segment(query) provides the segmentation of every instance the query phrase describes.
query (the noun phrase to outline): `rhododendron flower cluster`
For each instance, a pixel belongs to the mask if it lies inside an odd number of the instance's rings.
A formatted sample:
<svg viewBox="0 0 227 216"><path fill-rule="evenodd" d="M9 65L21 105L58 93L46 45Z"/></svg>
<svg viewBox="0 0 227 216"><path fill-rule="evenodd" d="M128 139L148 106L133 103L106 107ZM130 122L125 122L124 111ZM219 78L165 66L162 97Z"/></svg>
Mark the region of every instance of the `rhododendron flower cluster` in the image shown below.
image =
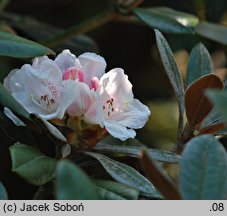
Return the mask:
<svg viewBox="0 0 227 216"><path fill-rule="evenodd" d="M85 53L77 57L68 50L63 50L53 61L46 56L35 58L32 64L25 64L19 69L11 71L4 81L4 85L11 93L16 100L30 113L36 113L43 118L50 121L61 120L67 115L70 119L79 119L89 125L98 125L106 130L111 135L122 140L135 137L136 134L134 130L143 127L147 120L150 114L149 109L138 100L133 97L132 86L122 68L115 68L106 73L106 63L104 58L94 53Z"/></svg>

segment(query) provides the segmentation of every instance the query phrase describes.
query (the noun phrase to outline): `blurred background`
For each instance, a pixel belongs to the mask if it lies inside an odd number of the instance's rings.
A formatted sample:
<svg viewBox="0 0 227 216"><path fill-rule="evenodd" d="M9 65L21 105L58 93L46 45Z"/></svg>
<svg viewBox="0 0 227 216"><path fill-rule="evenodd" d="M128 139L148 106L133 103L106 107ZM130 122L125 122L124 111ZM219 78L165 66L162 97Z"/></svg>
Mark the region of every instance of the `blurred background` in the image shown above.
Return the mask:
<svg viewBox="0 0 227 216"><path fill-rule="evenodd" d="M139 22L129 20L123 14L120 18L108 23L88 32L84 35L80 35L53 48L57 53L64 49L70 49L72 53L78 55L87 51L96 52L103 56L107 62L107 71L115 67L120 67L124 69L130 80L133 85L133 90L136 97L150 107L152 114L144 129L138 130L137 137L141 142L151 147L156 148L170 149L175 141L178 116L178 111L173 91L162 65L156 45L153 29L150 28ZM39 42L83 21L105 10L108 6L108 0L17 0L12 1L6 1L4 10L1 14L0 28L10 32L14 32L23 37ZM189 54L193 46L200 42L204 43L211 54L215 68L225 71L227 60L226 56L227 50L225 45L206 39L197 35L165 34L171 48L174 52L177 64L184 78L186 73ZM223 25L227 25L227 0L187 0L183 1L177 0L144 0L139 7L143 7L166 6L176 10L189 13L198 16L200 20L205 20ZM19 67L26 62L30 62L30 59L25 60L0 57L0 81L2 82L5 76L13 69ZM8 153L1 144L0 155L0 161L4 174L0 174L6 176L10 169L10 165L4 161L10 161ZM1 139L0 143L4 145L8 145L13 142L8 140L7 136L0 130ZM18 178L18 185L20 185L22 180ZM17 198L12 189L10 193ZM11 174L9 180L16 177ZM31 187L31 193L37 188ZM30 197L25 193L24 198ZM4 183L9 186L5 178Z"/></svg>

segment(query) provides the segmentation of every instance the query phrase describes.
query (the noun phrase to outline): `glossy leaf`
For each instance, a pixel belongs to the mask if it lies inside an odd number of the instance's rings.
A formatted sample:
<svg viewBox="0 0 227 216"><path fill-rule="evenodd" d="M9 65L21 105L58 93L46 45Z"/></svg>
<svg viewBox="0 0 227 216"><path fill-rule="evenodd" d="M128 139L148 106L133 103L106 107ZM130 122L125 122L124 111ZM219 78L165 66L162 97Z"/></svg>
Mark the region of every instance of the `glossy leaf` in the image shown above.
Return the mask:
<svg viewBox="0 0 227 216"><path fill-rule="evenodd" d="M210 89L223 89L224 87L223 82L215 75L211 74L203 77L193 83L193 84L188 87L185 93L185 101L186 115L189 123L192 128L196 126L198 124L207 116L212 109L213 108L213 104L209 101L205 94L205 90Z"/></svg>
<svg viewBox="0 0 227 216"><path fill-rule="evenodd" d="M209 200L216 199L214 200L222 199L226 199L227 195L227 155L226 151L220 142L219 142L211 135L203 135L194 138L188 142L184 150L180 164L179 182L181 194L184 199Z"/></svg>
<svg viewBox="0 0 227 216"><path fill-rule="evenodd" d="M18 36L16 35L1 31L0 32L0 55L5 56L21 58L27 58L39 56L48 55L54 55L55 53L51 50L48 48L44 46L34 42Z"/></svg>
<svg viewBox="0 0 227 216"><path fill-rule="evenodd" d="M137 171L133 168L123 163L118 162L103 155L98 153L88 152L84 152L84 154L91 156L98 160L110 176L117 181L123 184L125 184L134 188L142 192L151 194L155 197L157 196L157 192L153 185L143 176Z"/></svg>
<svg viewBox="0 0 227 216"><path fill-rule="evenodd" d="M168 76L171 84L174 90L177 100L179 108L179 129L178 134L180 132L181 134L181 129L183 128L183 124L184 104L184 85L176 63L172 52L168 44L168 43L162 34L157 30L155 30L156 40L163 65Z"/></svg>
<svg viewBox="0 0 227 216"><path fill-rule="evenodd" d="M16 173L23 178L28 182L35 185L42 185L48 182L54 178L55 174L55 172L56 160L46 156L40 152L36 149L27 145L17 143L10 147L10 151L12 162L12 171Z"/></svg>
<svg viewBox="0 0 227 216"><path fill-rule="evenodd" d="M222 116L225 122L227 122L227 93L226 91L222 92L224 91L212 90L208 90L207 93L207 95L212 102L214 103L216 108Z"/></svg>
<svg viewBox="0 0 227 216"><path fill-rule="evenodd" d="M64 200L92 200L97 199L99 198L96 189L94 185L86 174L76 165L71 162L66 160L63 160L58 162L56 172L56 195L57 199Z"/></svg>
<svg viewBox="0 0 227 216"><path fill-rule="evenodd" d="M181 198L178 191L177 190L176 185L174 185L174 184L164 171L153 162L147 151L143 151L141 158L141 162L144 169L146 175L155 186L162 194L166 199L172 199L176 200L177 199L181 199Z"/></svg>
<svg viewBox="0 0 227 216"><path fill-rule="evenodd" d="M151 8L136 8L134 11L137 17L149 26L153 28L159 29L160 31L168 33L177 33L190 34L194 32L194 29L197 25L199 21L197 17L193 15L177 11L174 10L166 7L155 7Z"/></svg>
<svg viewBox="0 0 227 216"><path fill-rule="evenodd" d="M8 199L8 195L6 190L2 183L0 181L0 200L7 200Z"/></svg>
<svg viewBox="0 0 227 216"><path fill-rule="evenodd" d="M144 147L130 146L116 145L110 144L106 144L102 142L100 143L98 143L94 149L100 152L117 153L119 153L136 157L139 157L143 148ZM151 158L158 161L169 163L178 163L180 159L180 156L174 153L168 151L157 149L147 149L147 151Z"/></svg>
<svg viewBox="0 0 227 216"><path fill-rule="evenodd" d="M214 69L212 61L209 53L205 46L201 43L199 43L192 49L189 60L187 74L187 84L189 85L195 81L196 80L203 76L214 72Z"/></svg>
<svg viewBox="0 0 227 216"><path fill-rule="evenodd" d="M200 22L196 28L196 30L195 30L197 34L204 37L214 41L218 42L222 44L227 45L227 27L223 25L219 24L218 24L207 22L203 21L205 22Z"/></svg>
<svg viewBox="0 0 227 216"><path fill-rule="evenodd" d="M133 188L123 184L118 183L113 181L105 180L94 180L93 182L97 187L102 188L106 190L106 195L105 195L104 191L101 193L107 197L105 198L114 199L114 194L116 195L116 199L118 195L120 200L120 198L125 199L136 200L138 199L139 191ZM113 192L109 194L108 193L108 192Z"/></svg>

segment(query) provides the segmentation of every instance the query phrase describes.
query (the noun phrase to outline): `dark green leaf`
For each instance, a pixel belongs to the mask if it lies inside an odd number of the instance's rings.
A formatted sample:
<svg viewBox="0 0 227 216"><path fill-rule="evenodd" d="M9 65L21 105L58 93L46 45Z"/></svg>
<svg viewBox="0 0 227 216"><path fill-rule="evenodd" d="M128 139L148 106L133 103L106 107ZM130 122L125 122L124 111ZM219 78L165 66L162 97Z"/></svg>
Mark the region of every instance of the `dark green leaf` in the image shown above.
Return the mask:
<svg viewBox="0 0 227 216"><path fill-rule="evenodd" d="M47 23L43 23L37 20L32 17L22 15L18 15L14 13L5 13L4 12L3 17L12 26L17 30L19 30L30 37L36 41L44 40L52 36L60 33L64 31L64 30L48 24ZM79 35L77 36L64 42L60 45L55 48L56 51L61 52L61 51L66 48L71 50L70 51L76 55L80 55L81 53L88 52L99 52L98 46L97 45L95 41L90 37L86 35Z"/></svg>
<svg viewBox="0 0 227 216"><path fill-rule="evenodd" d="M0 55L5 56L15 57L20 58L27 58L39 56L48 55L52 54L53 56L55 53L53 51L48 48L44 47L44 46L34 42L18 36L16 35L1 31L0 32Z"/></svg>
<svg viewBox="0 0 227 216"><path fill-rule="evenodd" d="M222 92L224 91L213 90L209 90L208 89L207 94L209 98L215 105L215 109L217 109L218 113L220 113L226 123L227 121L227 93L226 91Z"/></svg>
<svg viewBox="0 0 227 216"><path fill-rule="evenodd" d="M197 25L195 32L199 35L214 41L218 42L222 44L227 45L227 27L223 25L207 22L203 21L205 22L200 22L198 26Z"/></svg>
<svg viewBox="0 0 227 216"><path fill-rule="evenodd" d="M212 61L209 53L205 46L201 43L199 43L192 49L189 60L187 74L187 84L189 85L199 78L203 76L214 72L214 69Z"/></svg>
<svg viewBox="0 0 227 216"><path fill-rule="evenodd" d="M8 199L8 195L6 190L2 183L0 181L0 200L7 200Z"/></svg>
<svg viewBox="0 0 227 216"><path fill-rule="evenodd" d="M123 163L118 162L111 159L103 155L98 153L88 152L84 152L84 154L88 155L93 157L99 161L110 176L117 181L123 184L125 184L134 188L142 192L152 194L154 198L158 196L158 194L156 190L152 184L143 176L137 171L133 168Z"/></svg>
<svg viewBox="0 0 227 216"><path fill-rule="evenodd" d="M226 151L220 142L217 141L213 136L209 135L203 135L194 138L188 142L182 156L182 159L180 165L179 182L180 186L181 194L184 199L208 200L215 199L226 199L227 195L227 155Z"/></svg>
<svg viewBox="0 0 227 216"><path fill-rule="evenodd" d="M30 118L30 114L25 110L21 104L17 102L11 94L6 90L4 86L0 83L0 104L4 107L8 107L12 112L16 113L21 116L31 121L33 120Z"/></svg>
<svg viewBox="0 0 227 216"><path fill-rule="evenodd" d="M99 198L95 187L87 175L76 165L71 162L66 160L61 160L63 161L58 162L57 166L56 175L56 195L57 199L64 200L90 200L97 199Z"/></svg>
<svg viewBox="0 0 227 216"><path fill-rule="evenodd" d="M34 148L23 144L17 143L10 147L10 151L12 162L12 171L16 173L30 183L36 185L42 185L48 182L54 178L55 174L55 172L56 160L46 156Z"/></svg>
<svg viewBox="0 0 227 216"><path fill-rule="evenodd" d="M128 146L118 145L106 144L102 142L99 142L94 149L101 152L115 153L119 153L133 156L138 157L141 155L141 151L143 148L144 147ZM180 159L180 156L174 153L168 151L156 149L149 149L147 150L151 158L152 158L155 160L168 163L178 163Z"/></svg>
<svg viewBox="0 0 227 216"><path fill-rule="evenodd" d="M181 134L181 131L183 127L183 123L184 105L184 85L176 63L172 52L168 44L168 43L162 34L157 30L155 30L156 40L163 65L168 76L171 84L174 90L177 100L179 108L179 125L178 129L179 129L178 133Z"/></svg>
<svg viewBox="0 0 227 216"><path fill-rule="evenodd" d="M123 184L118 183L113 181L105 180L94 180L93 182L97 187L105 189L107 192L105 193L104 193L105 191L102 192L105 197L111 199L115 199L114 195L115 196L116 194L116 199L118 195L119 196L118 198L134 200L136 200L138 199L139 191L133 188ZM113 193L108 194L108 192L112 192Z"/></svg>
<svg viewBox="0 0 227 216"><path fill-rule="evenodd" d="M138 18L151 27L159 29L161 31L168 33L180 33L189 34L194 33L194 29L197 25L199 21L197 17L193 15L173 10L169 8L163 7L154 7L152 8L136 8L134 11Z"/></svg>

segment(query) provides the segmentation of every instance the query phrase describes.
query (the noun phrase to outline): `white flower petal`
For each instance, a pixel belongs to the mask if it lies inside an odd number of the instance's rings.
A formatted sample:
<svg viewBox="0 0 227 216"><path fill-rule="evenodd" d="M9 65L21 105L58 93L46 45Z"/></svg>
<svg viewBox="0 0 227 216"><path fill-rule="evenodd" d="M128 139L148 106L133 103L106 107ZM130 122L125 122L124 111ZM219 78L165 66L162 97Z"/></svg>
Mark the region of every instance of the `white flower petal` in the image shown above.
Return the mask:
<svg viewBox="0 0 227 216"><path fill-rule="evenodd" d="M66 50L62 50L64 51L58 55L55 59L54 62L55 60L55 62L58 66L62 72L62 75L69 67L78 66L79 66L79 62L76 57L76 56L71 53L67 48Z"/></svg>
<svg viewBox="0 0 227 216"><path fill-rule="evenodd" d="M87 52L79 56L78 59L79 60L81 65L82 65L82 69L84 73L84 82L88 84L89 87L91 87L91 79L94 77L100 78L105 72L106 66L106 62L104 58L94 53Z"/></svg>
<svg viewBox="0 0 227 216"><path fill-rule="evenodd" d="M142 128L145 124L147 121L150 114L150 111L147 106L143 105L139 100L135 99L132 100L122 111L114 113L110 116L110 119L113 119L123 125L130 128L137 129Z"/></svg>
<svg viewBox="0 0 227 216"><path fill-rule="evenodd" d="M129 138L134 138L136 136L136 132L132 129L128 129L128 128L120 124L119 122L111 120L107 120L109 121L105 121L105 127L108 132L113 136L122 140L123 141Z"/></svg>
<svg viewBox="0 0 227 216"><path fill-rule="evenodd" d="M60 103L59 103L56 111L47 115L39 115L48 120L56 118L61 119L62 119L68 107L75 101L76 97L75 92L77 87L74 81L70 80L66 80L68 81L64 81L65 87L64 87L62 92L61 93L61 99Z"/></svg>
<svg viewBox="0 0 227 216"><path fill-rule="evenodd" d="M115 68L110 71L102 76L100 80L100 94L102 95L103 101L104 103L106 99L112 98L114 99L114 102L117 107L125 106L125 104L129 103L133 98L132 88L132 84L129 82L128 77L129 76L125 75L123 69L119 68ZM106 98L108 94L109 98L107 98Z"/></svg>

